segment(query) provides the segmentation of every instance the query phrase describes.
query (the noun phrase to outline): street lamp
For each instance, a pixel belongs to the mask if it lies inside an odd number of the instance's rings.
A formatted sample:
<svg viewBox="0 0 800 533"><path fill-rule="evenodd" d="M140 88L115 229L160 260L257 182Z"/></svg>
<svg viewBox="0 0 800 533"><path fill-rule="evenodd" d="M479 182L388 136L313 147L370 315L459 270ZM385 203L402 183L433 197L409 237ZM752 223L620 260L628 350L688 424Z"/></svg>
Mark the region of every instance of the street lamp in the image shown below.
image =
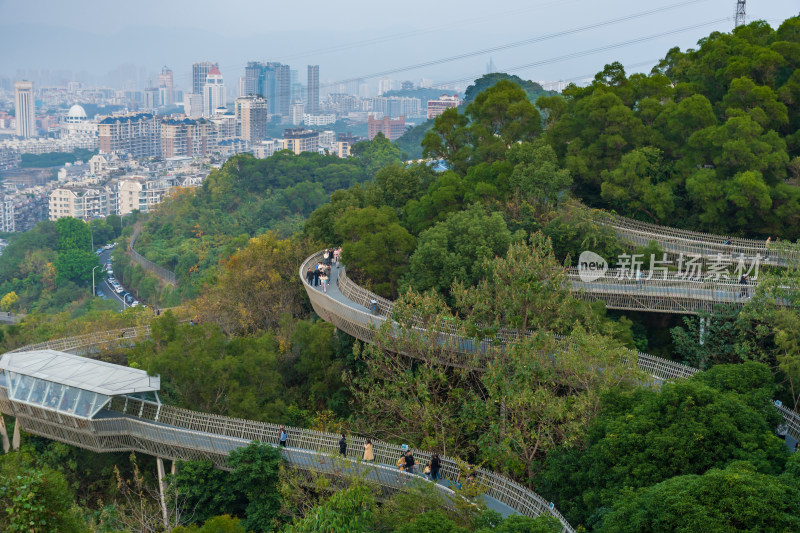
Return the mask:
<svg viewBox="0 0 800 533"><path fill-rule="evenodd" d="M101 266L102 265L98 265L92 268L92 282L93 296L96 296L95 283L95 274L94 272L96 268L100 268Z"/></svg>

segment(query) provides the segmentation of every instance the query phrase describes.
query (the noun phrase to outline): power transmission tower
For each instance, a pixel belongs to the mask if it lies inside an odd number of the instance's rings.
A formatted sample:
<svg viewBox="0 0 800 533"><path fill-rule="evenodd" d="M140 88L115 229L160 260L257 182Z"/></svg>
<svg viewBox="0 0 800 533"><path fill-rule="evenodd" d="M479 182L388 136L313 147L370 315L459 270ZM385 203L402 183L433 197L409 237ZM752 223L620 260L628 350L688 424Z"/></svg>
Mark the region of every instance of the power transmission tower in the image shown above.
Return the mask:
<svg viewBox="0 0 800 533"><path fill-rule="evenodd" d="M735 28L746 24L746 0L737 0L737 3L735 17Z"/></svg>

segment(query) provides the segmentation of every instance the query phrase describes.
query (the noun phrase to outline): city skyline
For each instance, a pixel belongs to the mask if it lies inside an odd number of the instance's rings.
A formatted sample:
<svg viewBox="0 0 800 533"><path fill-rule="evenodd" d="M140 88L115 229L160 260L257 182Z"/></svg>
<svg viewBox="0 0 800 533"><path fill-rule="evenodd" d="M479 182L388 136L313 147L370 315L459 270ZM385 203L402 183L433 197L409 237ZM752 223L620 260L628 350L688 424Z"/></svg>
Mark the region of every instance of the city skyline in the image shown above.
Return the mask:
<svg viewBox="0 0 800 533"><path fill-rule="evenodd" d="M436 15L426 15L427 4L414 0L388 25L378 22L374 10L357 8L365 2L354 1L344 15L322 3L304 14L304 31L265 31L256 24L266 6L241 0L228 4L229 10L207 23L196 15L204 9L182 10L185 0L158 5L161 23L151 23L146 1L135 13L118 13L114 5L88 0L79 9L49 0L33 0L23 5L0 1L0 45L16 51L0 58L0 74L17 80L19 72L66 70L85 77L90 84L115 86L108 81L133 78L141 90L148 81L157 86L159 71L166 64L174 71L174 86L186 92L191 85L191 64L200 61L214 61L231 81L243 76L247 61L282 62L301 72L310 64L321 65L320 89L333 82L362 77L377 87L380 71L403 70L393 77L398 80L429 78L438 84L479 77L491 60L499 70L540 81L590 76L605 64L617 60L645 71L674 46L693 47L698 39L713 31L731 31L735 4L732 0L707 0L662 2L643 8L618 0L599 5L579 0L523 2L515 0L488 14L479 4L441 2ZM796 1L776 0L769 5L749 4L747 20L766 19L772 26L797 13ZM271 19L278 20L290 13L282 6L270 6ZM474 53L524 40L538 41L486 53ZM638 42L620 46L621 35L642 39ZM459 55L464 57L425 66L418 65ZM28 47L12 46L24 33ZM644 10L662 8L661 12L634 17Z"/></svg>

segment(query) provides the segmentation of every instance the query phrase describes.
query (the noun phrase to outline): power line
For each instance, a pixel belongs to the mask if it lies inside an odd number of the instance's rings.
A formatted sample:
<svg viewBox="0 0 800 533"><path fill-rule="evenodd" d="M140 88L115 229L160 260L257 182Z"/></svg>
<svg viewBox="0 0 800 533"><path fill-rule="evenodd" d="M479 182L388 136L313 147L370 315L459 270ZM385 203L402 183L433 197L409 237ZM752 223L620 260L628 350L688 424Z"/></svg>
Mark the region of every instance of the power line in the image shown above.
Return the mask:
<svg viewBox="0 0 800 533"><path fill-rule="evenodd" d="M719 19L681 28L637 38L587 50L563 55L505 69L505 72L510 72L522 70L549 64L582 57L601 52L624 47L659 38L704 27L721 23L721 22L730 21L730 17ZM440 87L472 81L476 78L470 77L446 82L434 85Z"/></svg>
<svg viewBox="0 0 800 533"><path fill-rule="evenodd" d="M684 7L698 4L710 0L684 0L684 1L632 14L587 25L495 46L411 65L386 70L370 74L337 81L324 85L327 87L354 82L364 79L376 78L442 64L528 45L604 27ZM245 64L233 66L235 67L244 68Z"/></svg>

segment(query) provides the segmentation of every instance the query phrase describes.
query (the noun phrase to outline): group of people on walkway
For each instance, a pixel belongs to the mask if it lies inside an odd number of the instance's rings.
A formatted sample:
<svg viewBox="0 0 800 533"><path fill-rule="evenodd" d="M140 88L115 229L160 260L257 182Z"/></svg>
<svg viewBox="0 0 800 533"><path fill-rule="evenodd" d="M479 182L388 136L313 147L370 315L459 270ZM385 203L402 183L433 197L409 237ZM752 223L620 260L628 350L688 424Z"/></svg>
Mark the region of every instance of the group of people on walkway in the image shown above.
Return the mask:
<svg viewBox="0 0 800 533"><path fill-rule="evenodd" d="M418 474L416 459L414 457L411 450L404 450L396 464L399 470L412 474ZM424 475L427 480L434 481L441 479L440 473L441 465L441 461L438 453L434 453L424 469ZM368 463L375 463L375 457L373 445L370 439L367 439L364 445L363 462ZM339 454L345 457L347 456L347 440L345 434L341 434L339 442Z"/></svg>
<svg viewBox="0 0 800 533"><path fill-rule="evenodd" d="M324 250L322 260L316 264L316 266L307 270L306 275L306 280L309 285L316 287L321 286L322 292L327 292L327 286L330 281L331 269L334 265L338 268L341 255L341 247Z"/></svg>
<svg viewBox="0 0 800 533"><path fill-rule="evenodd" d="M399 470L412 474L418 474L418 466L415 458L410 450L406 450L398 459L396 465ZM441 478L440 474L441 462L438 453L434 453L429 462L424 466L423 474L428 481L437 481Z"/></svg>

